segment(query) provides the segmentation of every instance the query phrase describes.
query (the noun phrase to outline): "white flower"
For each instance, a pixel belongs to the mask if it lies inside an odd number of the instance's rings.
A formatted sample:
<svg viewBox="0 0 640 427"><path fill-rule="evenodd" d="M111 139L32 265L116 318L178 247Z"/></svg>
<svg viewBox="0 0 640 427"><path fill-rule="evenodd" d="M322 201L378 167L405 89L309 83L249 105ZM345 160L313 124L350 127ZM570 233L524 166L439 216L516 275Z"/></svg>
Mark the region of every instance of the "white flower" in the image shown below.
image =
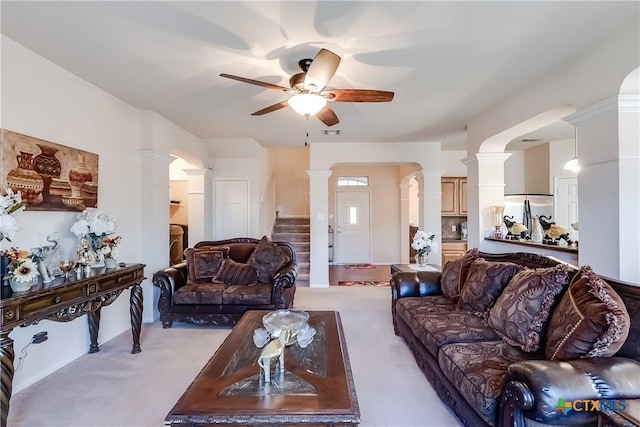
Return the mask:
<svg viewBox="0 0 640 427"><path fill-rule="evenodd" d="M30 282L39 274L37 270L37 266L35 262L29 258L18 260L16 267L12 271L12 276L13 280L20 282Z"/></svg>
<svg viewBox="0 0 640 427"><path fill-rule="evenodd" d="M116 227L116 218L112 215L106 214L95 208L86 208L85 210L77 215L77 220L70 229L77 236L93 234L97 237L108 235L115 233Z"/></svg>
<svg viewBox="0 0 640 427"><path fill-rule="evenodd" d="M426 253L428 254L432 251L438 247L437 243L435 241L436 234L429 232L429 233L419 230L415 233L411 247L420 255Z"/></svg>
<svg viewBox="0 0 640 427"><path fill-rule="evenodd" d="M107 245L104 246L100 248L100 251L103 255L107 255L111 253L112 252L111 248Z"/></svg>
<svg viewBox="0 0 640 427"><path fill-rule="evenodd" d="M6 239L10 241L14 238L16 233L20 227L18 223L14 217L10 214L2 213L0 216L0 241Z"/></svg>
<svg viewBox="0 0 640 427"><path fill-rule="evenodd" d="M80 220L79 220L73 224L70 230L78 237L85 235L89 233L89 225L86 220L82 219Z"/></svg>

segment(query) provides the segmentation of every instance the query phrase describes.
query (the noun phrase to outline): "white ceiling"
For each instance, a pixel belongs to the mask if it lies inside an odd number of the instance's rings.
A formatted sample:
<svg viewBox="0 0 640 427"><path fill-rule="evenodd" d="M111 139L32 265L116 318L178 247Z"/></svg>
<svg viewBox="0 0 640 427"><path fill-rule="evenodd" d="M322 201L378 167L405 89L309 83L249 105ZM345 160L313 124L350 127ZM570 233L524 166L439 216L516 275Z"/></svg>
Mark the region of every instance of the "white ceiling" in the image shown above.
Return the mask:
<svg viewBox="0 0 640 427"><path fill-rule="evenodd" d="M444 149L465 149L465 123L490 106L576 57L596 42L639 19L639 2L585 1L487 2L434 1L390 2L366 1L231 2L213 1L172 2L86 1L1 1L1 33L139 109L155 111L201 138L253 138L265 146L302 146L308 131L308 142L337 141L361 142L442 141ZM250 113L288 98L288 94L222 78L218 74L227 73L287 86L289 76L299 71L298 60L315 56L320 47L330 49L343 59L328 87L390 90L396 93L392 103L336 103L332 105L341 122L332 128L341 130L340 136L322 136L324 125L313 117L308 121L288 108L255 118ZM572 127L560 124L544 138L573 138Z"/></svg>

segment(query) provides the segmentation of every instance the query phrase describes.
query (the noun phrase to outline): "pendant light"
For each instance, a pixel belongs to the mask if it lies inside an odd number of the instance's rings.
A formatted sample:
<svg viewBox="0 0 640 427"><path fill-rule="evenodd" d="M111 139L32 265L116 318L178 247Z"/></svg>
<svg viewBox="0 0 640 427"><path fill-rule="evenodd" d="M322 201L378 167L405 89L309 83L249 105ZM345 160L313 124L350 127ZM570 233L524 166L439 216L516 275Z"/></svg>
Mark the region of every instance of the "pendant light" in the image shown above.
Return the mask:
<svg viewBox="0 0 640 427"><path fill-rule="evenodd" d="M581 167L579 163L578 156L578 150L577 131L577 127L575 127L574 146L574 157L570 160L566 162L564 166L564 170L570 170L577 173L580 169Z"/></svg>

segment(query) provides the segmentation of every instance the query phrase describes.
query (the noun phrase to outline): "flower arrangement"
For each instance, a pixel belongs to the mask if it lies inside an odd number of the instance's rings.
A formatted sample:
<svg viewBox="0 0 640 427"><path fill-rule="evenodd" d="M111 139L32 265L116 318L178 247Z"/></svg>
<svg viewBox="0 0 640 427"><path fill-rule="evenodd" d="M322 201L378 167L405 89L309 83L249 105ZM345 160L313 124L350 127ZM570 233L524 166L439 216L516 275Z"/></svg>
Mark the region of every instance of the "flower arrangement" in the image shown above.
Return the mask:
<svg viewBox="0 0 640 427"><path fill-rule="evenodd" d="M15 234L19 228L19 224L13 216L16 213L25 209L25 206L22 200L20 192L14 193L11 188L7 188L5 194L0 194L0 242L4 241L5 239L10 242L15 236Z"/></svg>
<svg viewBox="0 0 640 427"><path fill-rule="evenodd" d="M436 235L431 232L426 232L418 230L414 236L411 246L416 252L416 255L419 256L428 255L432 250L437 249L437 244L435 240Z"/></svg>
<svg viewBox="0 0 640 427"><path fill-rule="evenodd" d="M110 237L104 235L98 244L98 250L101 255L106 258L111 258L118 259L118 251L117 247L121 240L121 236Z"/></svg>
<svg viewBox="0 0 640 427"><path fill-rule="evenodd" d="M29 284L39 275L38 268L38 259L32 252L25 250L19 250L15 248L11 248L5 252L10 260L8 268L7 278L12 279L12 281L24 284Z"/></svg>
<svg viewBox="0 0 640 427"><path fill-rule="evenodd" d="M88 265L96 261L101 261L107 258L117 259L117 247L121 240L121 236L112 237L116 229L116 220L115 216L105 213L95 208L87 208L77 215L77 221L72 225L71 230L81 241L78 253L78 257L83 259L82 265ZM93 253L86 253L85 248L81 248L83 240L86 240L90 249Z"/></svg>
<svg viewBox="0 0 640 427"><path fill-rule="evenodd" d="M77 220L72 226L70 230L79 238L85 236L89 241L92 250L97 251L101 246L101 242L104 237L115 233L116 225L116 218L112 215L104 213L96 208L87 208L77 215Z"/></svg>

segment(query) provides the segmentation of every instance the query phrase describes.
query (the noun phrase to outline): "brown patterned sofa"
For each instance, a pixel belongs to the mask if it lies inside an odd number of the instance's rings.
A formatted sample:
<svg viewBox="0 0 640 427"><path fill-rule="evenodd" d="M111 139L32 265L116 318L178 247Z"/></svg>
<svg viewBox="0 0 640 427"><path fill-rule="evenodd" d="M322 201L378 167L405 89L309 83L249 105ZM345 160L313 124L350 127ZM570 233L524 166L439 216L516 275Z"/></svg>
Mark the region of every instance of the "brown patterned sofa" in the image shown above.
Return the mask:
<svg viewBox="0 0 640 427"><path fill-rule="evenodd" d="M441 398L466 426L544 426L558 425L597 426L598 409L621 407L627 399L640 399L640 286L599 277L587 266L579 269L553 258L530 253L488 254L472 249L461 259L447 263L441 272L402 272L392 275L392 315L395 332L406 340L418 364ZM563 410L556 407L570 405Z"/></svg>
<svg viewBox="0 0 640 427"><path fill-rule="evenodd" d="M217 241L202 241L185 251L186 261L155 273L153 277L153 284L161 289L158 304L160 319L164 328L170 328L175 321L199 324L234 325L248 309L271 310L288 308L293 305L295 290L295 282L298 272L295 249L289 242L271 242L266 236L259 240L252 238L239 238Z"/></svg>

